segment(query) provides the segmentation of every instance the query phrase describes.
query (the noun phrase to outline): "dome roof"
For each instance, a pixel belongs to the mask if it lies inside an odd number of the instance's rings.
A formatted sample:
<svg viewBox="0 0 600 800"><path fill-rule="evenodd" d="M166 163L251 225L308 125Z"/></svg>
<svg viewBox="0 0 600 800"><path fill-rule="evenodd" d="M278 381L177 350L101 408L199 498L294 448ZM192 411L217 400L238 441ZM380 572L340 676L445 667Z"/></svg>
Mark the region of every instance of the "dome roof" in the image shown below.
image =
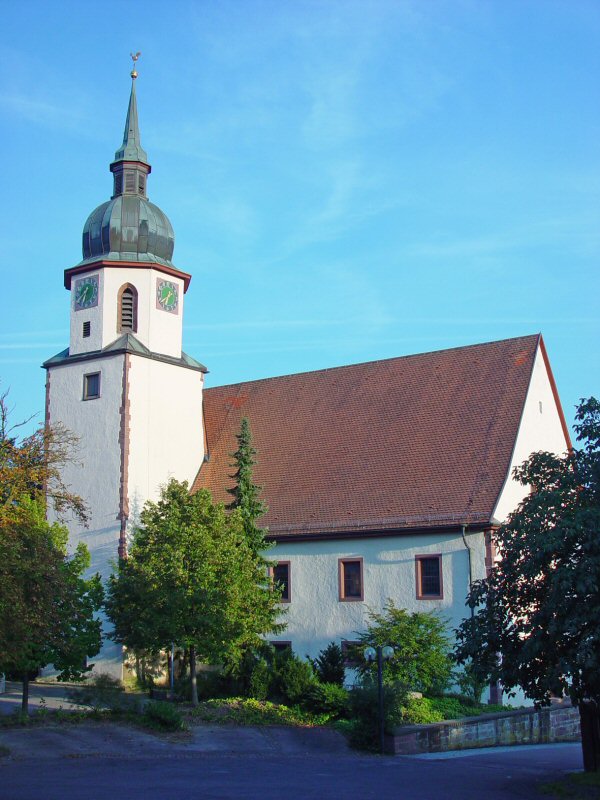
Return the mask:
<svg viewBox="0 0 600 800"><path fill-rule="evenodd" d="M170 266L174 248L174 233L170 222L166 215L155 205L142 196L124 194L117 196L101 205L90 214L83 228L83 261L101 259L116 261L146 261Z"/></svg>

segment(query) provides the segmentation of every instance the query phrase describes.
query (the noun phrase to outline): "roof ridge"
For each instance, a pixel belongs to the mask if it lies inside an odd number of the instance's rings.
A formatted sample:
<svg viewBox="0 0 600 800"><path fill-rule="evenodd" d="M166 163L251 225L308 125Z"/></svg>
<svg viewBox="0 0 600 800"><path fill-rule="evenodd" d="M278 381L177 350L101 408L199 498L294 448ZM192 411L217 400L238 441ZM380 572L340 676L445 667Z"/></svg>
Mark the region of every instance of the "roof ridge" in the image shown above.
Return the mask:
<svg viewBox="0 0 600 800"><path fill-rule="evenodd" d="M528 340L540 341L541 332L518 337L514 337L446 348L378 359L341 365L314 370L309 370L243 381L238 381L207 388L205 392L233 387L283 379L306 375L313 375L358 367L422 357L435 354L439 354L490 346L507 342L514 342Z"/></svg>

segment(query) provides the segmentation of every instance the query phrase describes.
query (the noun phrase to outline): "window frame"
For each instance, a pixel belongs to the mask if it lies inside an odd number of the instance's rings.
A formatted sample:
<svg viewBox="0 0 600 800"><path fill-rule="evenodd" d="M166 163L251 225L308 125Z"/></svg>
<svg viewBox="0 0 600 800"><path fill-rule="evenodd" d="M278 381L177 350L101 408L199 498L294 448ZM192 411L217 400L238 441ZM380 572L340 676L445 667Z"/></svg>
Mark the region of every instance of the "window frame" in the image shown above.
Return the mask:
<svg viewBox="0 0 600 800"><path fill-rule="evenodd" d="M269 565L268 574L273 586L275 582L274 572L276 566L287 566L288 573L287 580L287 598L281 597L280 602L283 603L290 603L292 598L291 564L291 561L287 560L283 560L274 562Z"/></svg>
<svg viewBox="0 0 600 800"><path fill-rule="evenodd" d="M135 286L130 283L125 283L120 288L118 292L117 303L117 333L123 334L130 333L137 333L138 329L138 292ZM132 294L132 328L123 328L123 296L126 290L130 290Z"/></svg>
<svg viewBox="0 0 600 800"><path fill-rule="evenodd" d="M358 651L356 654L356 660L349 655L349 650L356 648L357 650L360 646L361 642L357 640L352 640L342 639L340 645L343 657L345 667L349 669L355 669L360 663Z"/></svg>
<svg viewBox="0 0 600 800"><path fill-rule="evenodd" d="M100 370L90 373L85 373L83 376L83 394L82 399L85 401L99 399L101 395L101 371ZM98 389L97 394L89 394L88 387L89 379L97 376L98 382Z"/></svg>
<svg viewBox="0 0 600 800"><path fill-rule="evenodd" d="M416 598L419 600L437 600L444 599L443 582L442 553L428 553L415 555ZM439 577L439 594L424 594L422 581L423 577L422 572L422 562L425 560L437 560Z"/></svg>
<svg viewBox="0 0 600 800"><path fill-rule="evenodd" d="M292 640L269 640L269 644L274 648L276 652L284 652L289 649L292 653L293 651L292 644Z"/></svg>
<svg viewBox="0 0 600 800"><path fill-rule="evenodd" d="M339 602L364 602L364 562L363 557L348 557L338 558L338 598ZM345 596L345 577L344 573L346 563L358 563L360 568L360 596Z"/></svg>

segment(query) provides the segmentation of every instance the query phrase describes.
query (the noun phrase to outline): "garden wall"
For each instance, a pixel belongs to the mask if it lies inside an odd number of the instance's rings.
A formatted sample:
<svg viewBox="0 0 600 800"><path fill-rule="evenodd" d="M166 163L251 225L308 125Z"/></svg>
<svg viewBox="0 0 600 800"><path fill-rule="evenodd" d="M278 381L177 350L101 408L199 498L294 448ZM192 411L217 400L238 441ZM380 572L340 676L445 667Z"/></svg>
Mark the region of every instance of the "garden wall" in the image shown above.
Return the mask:
<svg viewBox="0 0 600 800"><path fill-rule="evenodd" d="M578 709L569 705L561 704L538 710L531 708L467 718L424 725L399 726L392 735L387 737L387 751L397 754L409 754L435 752L504 745L580 741L580 725Z"/></svg>

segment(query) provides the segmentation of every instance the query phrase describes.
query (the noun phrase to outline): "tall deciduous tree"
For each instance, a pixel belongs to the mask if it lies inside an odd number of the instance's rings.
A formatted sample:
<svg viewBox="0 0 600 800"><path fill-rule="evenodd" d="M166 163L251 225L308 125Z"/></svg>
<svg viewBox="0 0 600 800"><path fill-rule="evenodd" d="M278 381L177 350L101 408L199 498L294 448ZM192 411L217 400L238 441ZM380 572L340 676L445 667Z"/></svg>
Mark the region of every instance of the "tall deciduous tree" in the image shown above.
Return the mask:
<svg viewBox="0 0 600 800"><path fill-rule="evenodd" d="M84 544L80 544L72 556L67 555L68 532L63 526L46 522L43 505L24 496L13 510L10 519L4 519L0 528L0 672L10 672L20 675L23 683L22 710L27 714L29 674L51 663L59 671L59 679L79 679L88 669L85 658L97 655L101 645L101 626L95 615L102 603L102 587L98 575L85 579L83 575L91 560Z"/></svg>
<svg viewBox="0 0 600 800"><path fill-rule="evenodd" d="M237 665L245 648L260 645L261 635L282 629L277 623L279 594L270 590L262 561L255 555L246 538L241 513L237 511L227 514L223 506L213 504L209 492L203 489L191 496L187 483L173 480L163 488L158 502L147 502L142 511L140 525L135 531L127 560L120 560L118 572L109 579L108 587L107 612L115 627L114 638L128 646L155 649L168 648L173 641L189 649L190 659L192 702L197 704L196 661Z"/></svg>
<svg viewBox="0 0 600 800"><path fill-rule="evenodd" d="M61 468L72 456L76 438L62 427L44 428L27 437L18 439L19 430L26 422L11 425L6 392L0 396L0 671L19 673L23 679L23 710L27 712L29 674L50 663L59 671L59 678L79 678L86 671L85 658L95 656L101 645L100 622L94 617L101 604L102 590L98 575L86 580L83 575L90 563L87 549L81 544L70 557L67 553L68 532L62 525L48 523L45 516L47 503L59 518L69 512L85 524L88 514L82 499L71 492L61 478Z"/></svg>
<svg viewBox="0 0 600 800"><path fill-rule="evenodd" d="M236 452L232 454L233 461L231 465L235 471L231 477L235 479L235 485L227 491L234 497L227 509L237 509L240 513L248 543L254 554L259 555L269 547L265 541L265 530L257 525L257 521L267 510L267 505L259 498L262 488L253 482L253 470L256 463L256 452L253 443L249 419L245 416L241 421L240 432L236 435L238 446Z"/></svg>
<svg viewBox="0 0 600 800"><path fill-rule="evenodd" d="M88 514L84 501L70 490L63 480L61 471L63 466L72 460L77 446L77 437L61 425L42 427L26 438L18 439L19 429L31 420L11 425L7 391L0 395L0 524L10 519L24 496L50 507L62 520L67 512L73 514L80 522L87 523Z"/></svg>
<svg viewBox="0 0 600 800"><path fill-rule="evenodd" d="M562 457L542 452L534 454L515 472L515 478L532 490L496 534L496 542L500 559L487 579L475 583L467 600L475 614L463 622L457 632L457 659L463 663L471 661L480 674L502 682L508 691L520 687L538 705L548 705L552 696L568 695L580 711L585 770L600 771L600 404L594 397L579 404L575 428L581 446Z"/></svg>

